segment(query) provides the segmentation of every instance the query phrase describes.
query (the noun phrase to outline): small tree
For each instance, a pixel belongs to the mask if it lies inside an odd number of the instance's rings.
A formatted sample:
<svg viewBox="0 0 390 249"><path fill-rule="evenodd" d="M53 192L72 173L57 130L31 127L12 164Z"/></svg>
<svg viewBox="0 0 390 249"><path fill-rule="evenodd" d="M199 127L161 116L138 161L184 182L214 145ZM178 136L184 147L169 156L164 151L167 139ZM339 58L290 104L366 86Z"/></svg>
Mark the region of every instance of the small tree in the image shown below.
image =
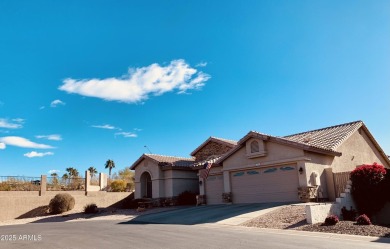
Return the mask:
<svg viewBox="0 0 390 249"><path fill-rule="evenodd" d="M383 190L385 186L386 182L385 180L386 172L385 168L381 165L375 163L371 165L364 165L355 169L351 172L350 177L352 184L351 193L356 204L358 210L360 214L365 214L370 217L382 209L386 202L388 198L387 196L383 195Z"/></svg>
<svg viewBox="0 0 390 249"><path fill-rule="evenodd" d="M110 159L106 161L105 166L106 170L108 167L109 171L109 176L111 179L111 172L112 168L115 168L115 164L113 160Z"/></svg>

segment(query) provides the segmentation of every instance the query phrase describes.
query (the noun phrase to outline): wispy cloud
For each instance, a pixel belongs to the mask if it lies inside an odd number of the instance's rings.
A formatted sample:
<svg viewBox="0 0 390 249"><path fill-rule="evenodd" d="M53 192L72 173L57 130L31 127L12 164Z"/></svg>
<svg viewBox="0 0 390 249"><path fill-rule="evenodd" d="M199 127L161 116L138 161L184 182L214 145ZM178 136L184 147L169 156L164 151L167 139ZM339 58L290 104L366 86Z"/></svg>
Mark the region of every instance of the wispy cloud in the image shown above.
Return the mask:
<svg viewBox="0 0 390 249"><path fill-rule="evenodd" d="M113 130L118 129L120 129L116 127L108 124L104 124L106 125L92 125L91 127L95 128L106 129Z"/></svg>
<svg viewBox="0 0 390 249"><path fill-rule="evenodd" d="M126 138L134 138L138 136L136 133L128 132L118 132L114 134L116 135L114 136L122 136Z"/></svg>
<svg viewBox="0 0 390 249"><path fill-rule="evenodd" d="M0 137L0 143L2 143L6 145L8 145L25 148L45 149L48 149L55 148L49 145L36 143L29 140L25 138L16 136L8 136L6 137Z"/></svg>
<svg viewBox="0 0 390 249"><path fill-rule="evenodd" d="M41 110L45 109L45 106L42 106L38 109Z"/></svg>
<svg viewBox="0 0 390 249"><path fill-rule="evenodd" d="M55 141L61 141L62 139L61 135L57 134L52 134L50 135L39 135L35 136L36 138L41 139L45 139Z"/></svg>
<svg viewBox="0 0 390 249"><path fill-rule="evenodd" d="M197 66L194 67L206 67L208 63L206 62L201 62L195 65Z"/></svg>
<svg viewBox="0 0 390 249"><path fill-rule="evenodd" d="M50 105L50 107L54 108L58 106L59 105L65 105L65 102L62 101L58 99L57 99L53 101L52 101Z"/></svg>
<svg viewBox="0 0 390 249"><path fill-rule="evenodd" d="M24 119L20 119L20 118L9 120L5 118L0 118L0 128L15 129L22 128L23 126Z"/></svg>
<svg viewBox="0 0 390 249"><path fill-rule="evenodd" d="M148 99L150 95L161 95L167 92L176 91L179 93L185 93L189 90L194 89L199 89L204 86L206 81L210 79L210 75L192 68L184 60L180 59L171 61L169 65L165 66L160 66L157 62L146 67L136 68L129 68L128 73L120 77L100 79L80 79L80 80L69 78L64 80L63 83L59 88L60 90L85 96L99 98L110 101L115 101L129 103L136 103Z"/></svg>
<svg viewBox="0 0 390 249"><path fill-rule="evenodd" d="M55 155L54 154L53 152L40 152L32 151L28 153L23 154L25 155L24 156L29 158L38 157L42 157L51 155Z"/></svg>
<svg viewBox="0 0 390 249"><path fill-rule="evenodd" d="M49 174L57 173L62 172L60 170L52 169L53 170L49 170L48 173Z"/></svg>
<svg viewBox="0 0 390 249"><path fill-rule="evenodd" d="M142 131L142 129L138 128L134 128L135 131Z"/></svg>
<svg viewBox="0 0 390 249"><path fill-rule="evenodd" d="M0 149L3 150L6 148L6 144L1 142L0 143Z"/></svg>

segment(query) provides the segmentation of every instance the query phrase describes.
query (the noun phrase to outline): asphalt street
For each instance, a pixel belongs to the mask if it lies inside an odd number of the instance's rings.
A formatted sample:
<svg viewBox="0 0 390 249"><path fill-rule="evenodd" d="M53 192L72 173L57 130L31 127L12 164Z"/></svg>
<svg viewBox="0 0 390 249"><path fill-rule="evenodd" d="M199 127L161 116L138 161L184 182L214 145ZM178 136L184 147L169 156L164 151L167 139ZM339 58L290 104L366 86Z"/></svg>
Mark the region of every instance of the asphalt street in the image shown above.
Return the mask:
<svg viewBox="0 0 390 249"><path fill-rule="evenodd" d="M10 240L0 240L0 248L119 248L282 248L294 248L298 249L307 248L341 248L345 249L374 248L390 248L390 240L365 237L318 233L252 228L213 224L184 225L170 224L132 224L128 222L108 221L76 221L63 223L34 223L23 225L6 226L0 227L2 238L7 235Z"/></svg>

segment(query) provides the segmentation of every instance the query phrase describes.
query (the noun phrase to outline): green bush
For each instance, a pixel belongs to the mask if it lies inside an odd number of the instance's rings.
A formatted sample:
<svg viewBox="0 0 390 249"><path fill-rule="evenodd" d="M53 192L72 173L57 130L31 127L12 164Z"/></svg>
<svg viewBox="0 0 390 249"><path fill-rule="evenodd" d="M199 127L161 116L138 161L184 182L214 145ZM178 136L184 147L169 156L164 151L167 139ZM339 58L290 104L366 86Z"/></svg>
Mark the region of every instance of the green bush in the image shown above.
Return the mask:
<svg viewBox="0 0 390 249"><path fill-rule="evenodd" d="M66 193L60 193L50 200L49 207L49 212L53 214L59 214L73 209L75 204L75 199L70 194Z"/></svg>
<svg viewBox="0 0 390 249"><path fill-rule="evenodd" d="M110 187L112 192L125 192L126 190L127 184L125 180L115 180L110 183Z"/></svg>
<svg viewBox="0 0 390 249"><path fill-rule="evenodd" d="M84 207L84 213L88 214L97 213L99 211L97 205L93 203L94 204L89 204Z"/></svg>
<svg viewBox="0 0 390 249"><path fill-rule="evenodd" d="M183 191L178 197L178 205L196 205L196 194L189 191Z"/></svg>

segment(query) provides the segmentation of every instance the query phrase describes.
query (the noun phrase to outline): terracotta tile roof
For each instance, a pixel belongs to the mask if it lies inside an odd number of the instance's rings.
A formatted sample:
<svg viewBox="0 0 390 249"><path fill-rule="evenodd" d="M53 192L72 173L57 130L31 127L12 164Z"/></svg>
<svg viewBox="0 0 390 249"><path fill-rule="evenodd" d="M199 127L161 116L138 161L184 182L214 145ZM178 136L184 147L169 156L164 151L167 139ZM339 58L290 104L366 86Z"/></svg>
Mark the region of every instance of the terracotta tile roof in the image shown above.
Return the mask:
<svg viewBox="0 0 390 249"><path fill-rule="evenodd" d="M184 167L189 167L194 163L195 159L193 158L188 158L172 156L168 156L155 154L143 154L140 158L133 163L130 167L131 170L134 170L139 163L144 159L147 158L152 160L156 162L157 163L167 163L167 166Z"/></svg>
<svg viewBox="0 0 390 249"><path fill-rule="evenodd" d="M332 150L335 151L339 145L349 137L353 133L357 130L363 125L363 121L357 121L334 126L324 128L295 134L282 137L281 138L289 140L295 142L311 146L328 150Z"/></svg>
<svg viewBox="0 0 390 249"><path fill-rule="evenodd" d="M195 159L193 158L187 158L181 157L169 156L154 154L143 154L146 156L160 163L169 163L173 165L173 166L184 167L188 167L192 165L194 163Z"/></svg>
<svg viewBox="0 0 390 249"><path fill-rule="evenodd" d="M315 151L328 154L340 156L342 154L336 150L338 146L342 144L350 135L361 127L364 127L367 132L369 133L362 121L353 122L342 124L324 128L291 135L286 136L282 137L273 136L262 133L255 131L250 131L248 134L238 141L238 145L233 149L218 159L216 163L219 164L223 162L227 158L238 150L245 145L245 143L249 138L254 137L260 138L265 140L272 141L302 148L306 150ZM375 145L379 148L379 145Z"/></svg>

